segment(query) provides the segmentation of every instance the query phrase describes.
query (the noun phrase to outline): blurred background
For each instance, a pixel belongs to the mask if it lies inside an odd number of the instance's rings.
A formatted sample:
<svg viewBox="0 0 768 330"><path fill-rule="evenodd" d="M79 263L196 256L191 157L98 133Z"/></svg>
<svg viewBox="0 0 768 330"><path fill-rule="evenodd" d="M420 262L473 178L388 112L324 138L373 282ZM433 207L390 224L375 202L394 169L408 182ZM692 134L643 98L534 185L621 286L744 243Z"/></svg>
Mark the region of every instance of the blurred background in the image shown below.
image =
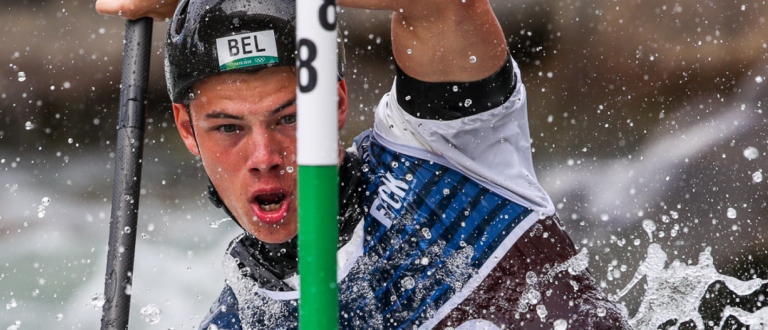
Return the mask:
<svg viewBox="0 0 768 330"><path fill-rule="evenodd" d="M629 282L652 242L660 244L670 259L686 265L697 265L699 253L710 247L716 270L742 280L768 277L768 225L768 124L768 24L768 6L762 1L557 0L531 1L491 0L509 39L509 48L520 65L529 97L529 114L537 173L577 245L589 251L591 272L608 293L615 293ZM99 327L107 249L124 23L123 19L98 16L91 1L0 0L0 275L0 329L91 329ZM220 263L226 244L241 230L207 202L203 172L197 159L188 153L175 132L162 69L165 23L155 22L155 30L137 251L132 296L130 329L195 329L224 284ZM340 24L346 39L351 114L341 136L345 143L372 124L375 103L391 86L394 69L389 50L388 13L343 9ZM751 311L762 308L768 287L743 298L716 284L710 286L699 308L708 329L718 327L725 304ZM639 306L644 280L620 300L632 315ZM141 317L141 308L156 305L161 317ZM735 329L742 325L731 318L724 328ZM681 322L680 329L695 329L692 322Z"/></svg>

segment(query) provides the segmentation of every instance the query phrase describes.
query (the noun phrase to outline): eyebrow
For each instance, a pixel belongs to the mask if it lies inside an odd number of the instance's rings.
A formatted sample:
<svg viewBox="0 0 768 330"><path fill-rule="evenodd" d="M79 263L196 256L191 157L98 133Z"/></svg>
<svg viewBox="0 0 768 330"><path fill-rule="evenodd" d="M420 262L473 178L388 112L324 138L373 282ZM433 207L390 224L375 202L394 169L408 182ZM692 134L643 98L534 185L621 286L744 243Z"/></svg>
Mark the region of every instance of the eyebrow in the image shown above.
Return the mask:
<svg viewBox="0 0 768 330"><path fill-rule="evenodd" d="M205 118L214 119L226 119L243 120L244 117L236 115L231 114L220 110L216 110L205 115ZM270 116L276 115L282 111L296 103L296 99L293 98L276 107L275 109L269 111L268 114Z"/></svg>

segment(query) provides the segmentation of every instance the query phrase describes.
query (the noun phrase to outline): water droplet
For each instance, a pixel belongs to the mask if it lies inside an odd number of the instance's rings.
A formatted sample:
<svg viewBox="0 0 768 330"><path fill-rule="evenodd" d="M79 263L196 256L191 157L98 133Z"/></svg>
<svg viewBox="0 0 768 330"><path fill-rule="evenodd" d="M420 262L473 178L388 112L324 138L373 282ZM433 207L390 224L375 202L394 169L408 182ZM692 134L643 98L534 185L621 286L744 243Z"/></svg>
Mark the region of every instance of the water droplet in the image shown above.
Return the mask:
<svg viewBox="0 0 768 330"><path fill-rule="evenodd" d="M762 83L764 81L764 77L761 76L757 76L755 79L756 82L758 83Z"/></svg>
<svg viewBox="0 0 768 330"><path fill-rule="evenodd" d="M293 173L294 171L294 167L290 166L288 166L287 165L286 170L289 173Z"/></svg>
<svg viewBox="0 0 768 330"><path fill-rule="evenodd" d="M649 219L645 219L644 221L643 219L642 225L643 229L647 232L651 241L653 241L653 233L656 229L656 225L654 221Z"/></svg>
<svg viewBox="0 0 768 330"><path fill-rule="evenodd" d="M396 161L392 161L391 163L391 167L393 168L397 168L399 166L397 162Z"/></svg>
<svg viewBox="0 0 768 330"><path fill-rule="evenodd" d="M124 229L124 233L130 233L131 231L131 230L130 226L126 226Z"/></svg>
<svg viewBox="0 0 768 330"><path fill-rule="evenodd" d="M476 56L470 56L469 58L469 62L472 63L476 63L477 61L477 60Z"/></svg>
<svg viewBox="0 0 768 330"><path fill-rule="evenodd" d="M568 328L568 324L566 320L562 319L557 319L553 324L553 330L565 330Z"/></svg>
<svg viewBox="0 0 768 330"><path fill-rule="evenodd" d="M546 317L548 313L545 306L543 305L537 305L536 308L537 315L541 318L542 322L545 322Z"/></svg>
<svg viewBox="0 0 768 330"><path fill-rule="evenodd" d="M412 98L410 97L412 96L408 95L406 97L405 95L405 100L408 101Z"/></svg>
<svg viewBox="0 0 768 330"><path fill-rule="evenodd" d="M189 93L188 98L190 99L188 100L193 100L195 98L195 94L193 93Z"/></svg>
<svg viewBox="0 0 768 330"><path fill-rule="evenodd" d="M407 51L407 54L412 54L413 50L412 52L412 49L407 49L406 53Z"/></svg>
<svg viewBox="0 0 768 330"><path fill-rule="evenodd" d="M423 236L427 239L431 239L432 237L431 230L430 232L429 228L422 228L422 232Z"/></svg>
<svg viewBox="0 0 768 330"><path fill-rule="evenodd" d="M606 314L606 309L603 307L599 307L595 309L597 316L604 317Z"/></svg>
<svg viewBox="0 0 768 330"><path fill-rule="evenodd" d="M670 214L673 219L678 219L679 215L678 212L674 211L670 211Z"/></svg>
<svg viewBox="0 0 768 330"><path fill-rule="evenodd" d="M43 218L45 216L46 212L44 209L43 210L39 210L38 212L38 216L39 218Z"/></svg>
<svg viewBox="0 0 768 330"><path fill-rule="evenodd" d="M450 194L450 190L448 188L444 188L443 190L443 194L445 195L449 195Z"/></svg>
<svg viewBox="0 0 768 330"><path fill-rule="evenodd" d="M98 293L92 296L91 300L91 304L94 309L101 309L105 303L105 299L103 295L104 294Z"/></svg>
<svg viewBox="0 0 768 330"><path fill-rule="evenodd" d="M17 307L18 305L15 299L13 297L10 302L6 304L6 309L9 309Z"/></svg>
<svg viewBox="0 0 768 330"><path fill-rule="evenodd" d="M754 182L758 183L762 181L763 180L763 176L761 172L757 171L752 174L752 178Z"/></svg>
<svg viewBox="0 0 768 330"><path fill-rule="evenodd" d="M25 72L21 71L22 72L18 72L18 81L21 82L22 82L26 80L26 76Z"/></svg>
<svg viewBox="0 0 768 330"><path fill-rule="evenodd" d="M140 311L141 317L147 322L151 324L156 324L160 321L161 317L161 311L159 307L153 304L149 304L143 307Z"/></svg>
<svg viewBox="0 0 768 330"><path fill-rule="evenodd" d="M421 264L425 266L429 264L430 261L428 257L423 257L420 262Z"/></svg>
<svg viewBox="0 0 768 330"><path fill-rule="evenodd" d="M213 228L217 228L221 225L220 224L226 221L231 220L231 218L224 218L210 223L210 227Z"/></svg>
<svg viewBox="0 0 768 330"><path fill-rule="evenodd" d="M454 85L452 88L452 89L454 92L458 92L459 89L458 86Z"/></svg>
<svg viewBox="0 0 768 330"><path fill-rule="evenodd" d="M35 124L31 123L33 122L27 121L25 124L25 128L26 130L30 130L35 128Z"/></svg>
<svg viewBox="0 0 768 330"><path fill-rule="evenodd" d="M538 280L536 273L530 271L526 273L526 282L529 284L535 284Z"/></svg>
<svg viewBox="0 0 768 330"><path fill-rule="evenodd" d="M671 222L670 221L670 217L666 215L662 215L661 220L662 218L662 222L667 223Z"/></svg>
<svg viewBox="0 0 768 330"><path fill-rule="evenodd" d="M61 321L63 319L63 315L62 313L58 313L56 316L57 321Z"/></svg>
<svg viewBox="0 0 768 330"><path fill-rule="evenodd" d="M728 208L727 211L727 217L731 219L733 219L737 217L737 212L736 210L732 208Z"/></svg>
<svg viewBox="0 0 768 330"><path fill-rule="evenodd" d="M402 284L405 289L410 289L414 287L415 286L415 282L413 278L411 277L406 277L402 280Z"/></svg>
<svg viewBox="0 0 768 330"><path fill-rule="evenodd" d="M468 107L472 105L472 100L470 99L466 99L464 103L464 107Z"/></svg>
<svg viewBox="0 0 768 330"><path fill-rule="evenodd" d="M600 217L601 220L604 221L608 221L610 219L608 214L601 214Z"/></svg>
<svg viewBox="0 0 768 330"><path fill-rule="evenodd" d="M530 290L526 292L525 297L530 304L535 304L539 302L541 297L541 294L537 291L533 289L530 289Z"/></svg>
<svg viewBox="0 0 768 330"><path fill-rule="evenodd" d="M747 159L752 160L756 159L759 155L759 151L754 147L751 146L744 149L743 154Z"/></svg>
<svg viewBox="0 0 768 330"><path fill-rule="evenodd" d="M405 176L406 180L411 181L413 179L413 175L411 173L407 173Z"/></svg>
<svg viewBox="0 0 768 330"><path fill-rule="evenodd" d="M51 200L49 197L43 197L41 202L43 206L48 206L50 204Z"/></svg>

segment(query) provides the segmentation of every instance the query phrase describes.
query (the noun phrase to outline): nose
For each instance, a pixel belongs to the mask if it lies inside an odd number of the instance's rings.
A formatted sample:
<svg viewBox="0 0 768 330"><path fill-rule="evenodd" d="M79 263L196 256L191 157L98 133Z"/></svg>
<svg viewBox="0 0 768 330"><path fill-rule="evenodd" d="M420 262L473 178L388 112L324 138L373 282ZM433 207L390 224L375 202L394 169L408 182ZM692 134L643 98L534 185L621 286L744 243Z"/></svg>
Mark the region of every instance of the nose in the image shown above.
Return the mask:
<svg viewBox="0 0 768 330"><path fill-rule="evenodd" d="M268 133L260 133L252 136L249 142L250 145L248 161L247 165L250 171L265 173L272 171L276 171L280 168L283 161L282 152L278 142Z"/></svg>

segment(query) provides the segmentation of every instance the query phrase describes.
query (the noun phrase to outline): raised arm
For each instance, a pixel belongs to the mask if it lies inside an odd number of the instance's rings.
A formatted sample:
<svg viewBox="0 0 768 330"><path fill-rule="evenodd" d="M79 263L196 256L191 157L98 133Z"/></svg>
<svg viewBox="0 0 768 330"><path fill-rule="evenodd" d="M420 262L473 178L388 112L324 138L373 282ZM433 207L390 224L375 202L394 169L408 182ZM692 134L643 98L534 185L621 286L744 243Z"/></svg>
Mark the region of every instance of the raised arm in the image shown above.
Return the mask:
<svg viewBox="0 0 768 330"><path fill-rule="evenodd" d="M423 81L432 82L464 82L482 79L497 71L504 63L507 55L506 42L501 28L487 0L339 0L338 3L343 6L372 9L393 10L392 27L393 53L398 64L406 74ZM135 19L141 17L151 17L158 21L172 16L179 0L96 0L96 10L102 14Z"/></svg>
<svg viewBox="0 0 768 330"><path fill-rule="evenodd" d="M345 6L370 9L385 9L393 11L392 24L392 39L394 56L401 69L409 75L420 80L431 82L464 82L482 79L497 71L505 62L507 54L506 42L501 28L487 0L339 0L339 4Z"/></svg>

